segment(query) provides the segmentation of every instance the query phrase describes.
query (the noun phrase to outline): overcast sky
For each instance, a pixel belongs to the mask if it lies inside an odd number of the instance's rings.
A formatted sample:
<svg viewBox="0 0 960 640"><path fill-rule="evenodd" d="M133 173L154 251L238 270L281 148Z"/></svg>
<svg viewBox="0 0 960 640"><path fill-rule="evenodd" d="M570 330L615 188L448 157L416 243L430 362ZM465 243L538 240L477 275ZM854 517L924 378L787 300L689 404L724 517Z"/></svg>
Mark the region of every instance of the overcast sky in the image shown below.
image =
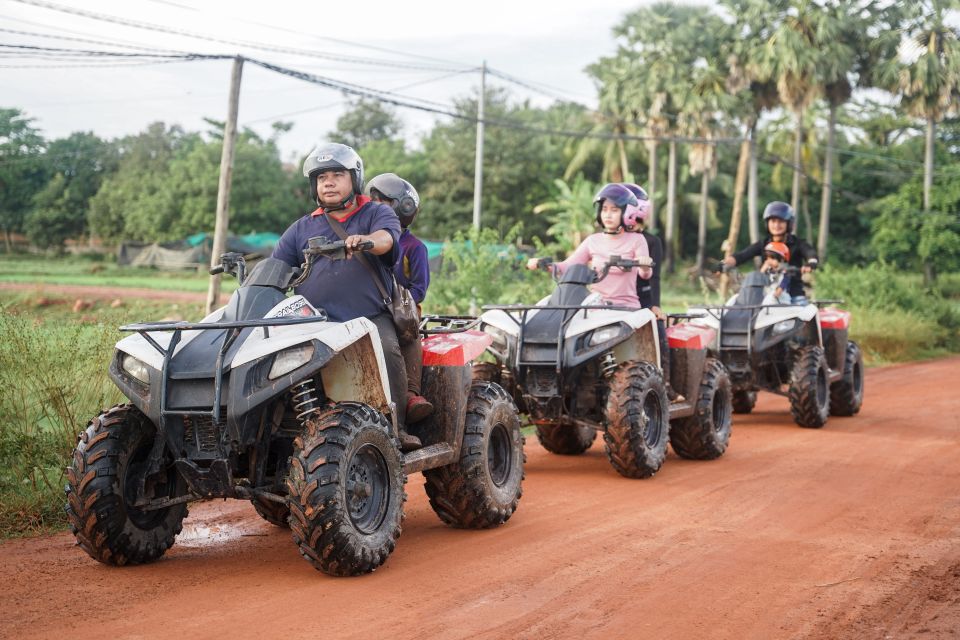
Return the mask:
<svg viewBox="0 0 960 640"><path fill-rule="evenodd" d="M604 0L561 2L544 0L426 1L307 2L300 0L275 0L271 2L228 2L224 0L0 0L0 43L99 50L133 51L99 44L10 33L20 31L200 53L242 54L294 69L434 101L439 109L479 86L479 72L452 73L487 63L490 67L578 102L595 107L595 89L583 69L615 48L610 29L642 1ZM136 133L155 120L179 124L190 130L206 130L202 117L225 119L231 64L229 60L92 68L61 60L0 58L0 106L22 108L49 139L76 131L90 131L107 138ZM267 135L273 120L292 121L295 127L280 139L284 159L298 158L331 129L345 105L342 93L246 64L242 79L239 122ZM271 47L291 47L332 55L395 63L421 68L390 67L295 55L141 29L55 10L48 7L71 7L115 18L201 34L213 39L252 42ZM429 129L435 116L400 108L408 139ZM488 76L490 85L508 87L516 99L527 98L543 107L554 100L546 95Z"/></svg>

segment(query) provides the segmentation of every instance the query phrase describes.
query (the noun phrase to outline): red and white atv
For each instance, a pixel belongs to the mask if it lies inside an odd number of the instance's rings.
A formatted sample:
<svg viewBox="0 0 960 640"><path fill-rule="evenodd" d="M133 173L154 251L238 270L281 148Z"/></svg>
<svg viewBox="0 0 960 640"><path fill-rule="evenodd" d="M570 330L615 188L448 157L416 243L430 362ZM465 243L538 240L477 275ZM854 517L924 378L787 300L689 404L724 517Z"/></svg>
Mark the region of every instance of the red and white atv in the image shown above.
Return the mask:
<svg viewBox="0 0 960 640"><path fill-rule="evenodd" d="M706 346L715 332L708 327L685 323L670 328L671 385L688 399L672 403L668 399L660 363L660 350L655 317L650 310L607 305L586 287L606 275L611 268L633 269L638 263L614 256L599 275L584 265L574 265L565 272L552 295L533 305L486 306L480 328L493 338L488 352L495 362L474 364L474 378L498 382L511 394L521 411L528 414L545 449L556 454L579 455L589 448L599 432L603 433L607 456L616 471L627 478L650 478L663 465L669 441L679 456L704 460L719 457L726 450L731 432L731 384L723 364L709 356Z"/></svg>
<svg viewBox="0 0 960 640"><path fill-rule="evenodd" d="M722 307L691 307L691 311L708 313L702 321L716 331L716 338L710 345L711 352L726 365L733 383L733 404L735 413L749 413L755 405L758 389L788 397L794 421L802 427L817 428L825 425L830 415L853 416L861 409L864 390L863 359L858 345L848 338L851 313L829 306L831 300L799 305L780 303L773 294L784 271L793 277L799 277L799 271L792 267L774 273L750 272L743 280L739 291Z"/></svg>
<svg viewBox="0 0 960 640"><path fill-rule="evenodd" d="M345 258L343 243L312 238L301 269L270 258L259 262L247 277L242 255L225 253L217 270L232 273L241 283L227 305L198 322L164 322L129 325L120 329L135 333L118 342L109 375L130 401L99 414L81 434L68 471L67 513L80 546L96 560L113 566L156 561L174 542L191 501L214 498L248 499L265 520L290 529L302 555L320 571L338 576L373 572L393 551L400 535L407 474L423 471L430 503L442 521L454 527L487 528L506 523L518 505L523 477L523 442L516 406L498 384L472 381L471 360L481 354L491 339L460 318L426 319L422 392L436 407L434 416L408 427L425 445L405 455L399 450L397 417L376 326L364 317L338 324L300 296L286 297L286 292L305 278L315 260Z"/></svg>

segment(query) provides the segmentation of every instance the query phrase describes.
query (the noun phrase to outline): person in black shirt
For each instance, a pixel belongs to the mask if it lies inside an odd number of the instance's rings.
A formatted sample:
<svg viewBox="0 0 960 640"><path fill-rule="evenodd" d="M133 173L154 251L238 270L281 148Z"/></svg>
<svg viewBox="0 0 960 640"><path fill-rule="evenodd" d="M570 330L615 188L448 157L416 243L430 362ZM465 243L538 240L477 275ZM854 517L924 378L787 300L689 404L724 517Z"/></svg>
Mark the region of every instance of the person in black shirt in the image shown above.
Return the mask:
<svg viewBox="0 0 960 640"><path fill-rule="evenodd" d="M638 277L637 290L641 308L649 309L656 316L661 356L661 366L667 386L668 396L671 401L684 401L684 397L673 390L669 383L670 375L670 362L666 333L666 316L661 309L660 292L660 277L663 254L663 246L659 237L645 230L645 224L651 213L651 202L645 190L638 185L631 183L622 183L638 198L638 207L629 207L624 215L624 226L629 231L642 234L646 241L650 257L653 261L653 274L649 280L644 280Z"/></svg>
<svg viewBox="0 0 960 640"><path fill-rule="evenodd" d="M808 273L817 267L819 261L815 250L810 244L793 234L795 215L791 206L785 202L773 201L766 206L763 217L768 234L766 238L754 243L724 259L718 265L719 269L735 266L762 255L766 245L771 242L783 242L789 250L789 265L800 268L801 273ZM790 278L788 293L792 304L805 304L808 302L801 278Z"/></svg>

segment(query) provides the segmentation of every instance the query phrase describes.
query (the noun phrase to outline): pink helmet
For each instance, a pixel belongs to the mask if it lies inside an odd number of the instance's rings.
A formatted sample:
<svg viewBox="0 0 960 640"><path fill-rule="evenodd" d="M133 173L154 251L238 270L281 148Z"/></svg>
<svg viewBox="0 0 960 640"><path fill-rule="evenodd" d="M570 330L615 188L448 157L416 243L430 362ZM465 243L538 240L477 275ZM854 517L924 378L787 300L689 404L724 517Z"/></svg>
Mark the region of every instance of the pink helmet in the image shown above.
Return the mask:
<svg viewBox="0 0 960 640"><path fill-rule="evenodd" d="M649 217L651 212L651 203L647 193L644 189L637 185L632 183L622 183L623 186L633 193L636 197L638 202L638 206L628 205L623 216L623 224L625 228L630 229L634 227L639 222L645 223Z"/></svg>

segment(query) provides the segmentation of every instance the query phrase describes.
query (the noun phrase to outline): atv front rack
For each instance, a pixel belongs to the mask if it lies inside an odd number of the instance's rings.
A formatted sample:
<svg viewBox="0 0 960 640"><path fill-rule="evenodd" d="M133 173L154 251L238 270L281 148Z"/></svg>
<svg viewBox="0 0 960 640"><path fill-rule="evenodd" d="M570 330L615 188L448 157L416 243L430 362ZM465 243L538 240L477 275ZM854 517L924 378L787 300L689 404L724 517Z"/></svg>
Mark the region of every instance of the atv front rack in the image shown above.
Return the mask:
<svg viewBox="0 0 960 640"><path fill-rule="evenodd" d="M268 327L299 325L327 321L329 317L320 309L317 315L268 318L239 321L215 322L210 323L177 321L149 323L138 323L121 326L119 331L137 332L155 349L164 356L161 372L160 405L160 421L159 430L165 433L165 417L174 412L168 412L166 407L167 395L167 383L169 364L184 331L224 330L223 341L216 360L214 371L214 403L211 411L177 411L176 415L210 416L215 424L220 424L220 402L222 394L223 360L226 353L239 336L242 330L248 328L263 328L265 338L269 336ZM166 348L161 345L149 334L157 331L174 332Z"/></svg>
<svg viewBox="0 0 960 640"><path fill-rule="evenodd" d="M480 319L474 316L454 315L426 315L421 318L419 325L419 332L425 336L457 333L461 333L474 328L479 324ZM429 325L440 325L431 327Z"/></svg>

